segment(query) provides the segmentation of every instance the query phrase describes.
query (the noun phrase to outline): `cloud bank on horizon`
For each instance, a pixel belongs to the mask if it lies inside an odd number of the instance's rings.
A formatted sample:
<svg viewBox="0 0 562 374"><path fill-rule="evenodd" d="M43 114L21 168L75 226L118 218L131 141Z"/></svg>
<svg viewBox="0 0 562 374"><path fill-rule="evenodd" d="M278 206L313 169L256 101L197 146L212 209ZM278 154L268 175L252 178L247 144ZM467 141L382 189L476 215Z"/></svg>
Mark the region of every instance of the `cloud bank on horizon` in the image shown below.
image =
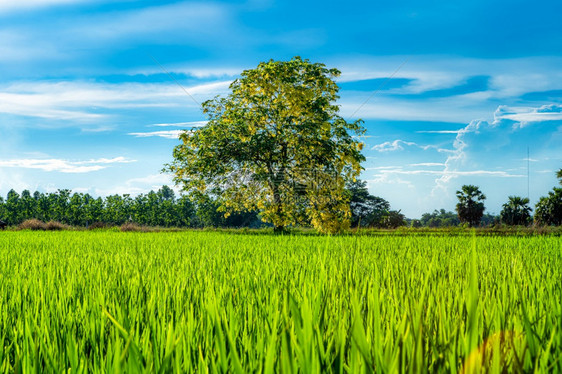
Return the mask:
<svg viewBox="0 0 562 374"><path fill-rule="evenodd" d="M118 193L142 193L172 180L159 172L170 159L180 131L206 124L197 103L228 92L228 86L242 70L254 67L261 61L299 56L340 69L341 115L365 120L367 131L363 179L367 180L371 193L383 197L412 219L434 209L454 209L456 191L463 184L478 184L488 197L487 211L498 213L509 195L530 196L533 203L556 184L555 171L562 167L562 29L558 19L562 4L551 0L531 6L523 2L422 3L413 1L394 3L354 1L342 6L340 2L250 1L196 2L189 1L136 1L44 0L0 1L0 196L11 190L67 188L99 195ZM187 89L190 98L175 82ZM392 79L387 78L402 65Z"/></svg>

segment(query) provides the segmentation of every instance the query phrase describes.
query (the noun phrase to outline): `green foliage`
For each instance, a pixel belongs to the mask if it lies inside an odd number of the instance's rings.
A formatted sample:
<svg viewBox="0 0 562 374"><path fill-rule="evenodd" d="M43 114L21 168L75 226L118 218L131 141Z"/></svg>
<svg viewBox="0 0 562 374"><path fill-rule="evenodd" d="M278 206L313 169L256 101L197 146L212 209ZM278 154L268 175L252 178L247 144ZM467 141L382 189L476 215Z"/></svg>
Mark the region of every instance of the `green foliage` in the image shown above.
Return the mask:
<svg viewBox="0 0 562 374"><path fill-rule="evenodd" d="M507 203L503 204L503 208L500 214L501 222L508 225L528 225L531 221L531 214L530 216L531 209L528 205L529 203L529 199L515 196L509 196L509 200Z"/></svg>
<svg viewBox="0 0 562 374"><path fill-rule="evenodd" d="M362 145L355 136L365 133L361 121L349 123L338 115L339 107L335 104L339 88L334 80L341 73L337 70L296 57L289 61L272 61L260 63L257 68L245 71L230 86L231 93L225 98L218 97L203 104L203 111L208 117L208 123L203 127L186 131L180 137L182 142L174 149L173 160L166 170L173 172L178 183L195 198L210 196L227 216L231 212L259 211L263 220L272 224L280 231L286 226L309 222L323 232L339 231L349 225L349 207L344 189L345 183L357 176L361 170L360 163L365 159L360 152Z"/></svg>
<svg viewBox="0 0 562 374"><path fill-rule="evenodd" d="M370 194L366 186L366 182L359 180L349 182L346 188L350 196L351 226L355 227L381 227L384 216L390 211L390 203L382 198Z"/></svg>
<svg viewBox="0 0 562 374"><path fill-rule="evenodd" d="M560 328L562 263L559 237L386 236L382 237L237 235L203 232L166 233L76 232L21 232L3 232L0 236L0 297L2 308L0 315L0 371L5 372L267 372L353 372L466 372L562 372L562 332Z"/></svg>
<svg viewBox="0 0 562 374"><path fill-rule="evenodd" d="M458 216L453 212L446 211L445 209L439 209L441 210L436 210L432 213L424 213L421 218L420 222L422 226L427 227L433 227L437 228L444 227L449 227L458 226L460 223Z"/></svg>
<svg viewBox="0 0 562 374"><path fill-rule="evenodd" d="M463 185L460 191L455 192L459 201L456 207L459 219L462 223L466 223L471 227L479 225L485 209L483 201L486 199L485 195L481 192L477 186L471 185Z"/></svg>
<svg viewBox="0 0 562 374"><path fill-rule="evenodd" d="M539 201L535 207L535 213L534 217L537 224L542 225L555 225L557 226L562 225L562 188L558 188L554 187L552 191L550 191L546 197L541 197Z"/></svg>
<svg viewBox="0 0 562 374"><path fill-rule="evenodd" d="M557 226L562 225L562 188L554 187L552 191L549 192L548 196L540 198L539 202L535 205L535 222L540 225L555 225ZM561 185L562 185L562 169L557 171L556 175Z"/></svg>
<svg viewBox="0 0 562 374"><path fill-rule="evenodd" d="M405 215L399 211L391 210L386 212L383 216L380 224L378 226L389 229L394 229L403 226L407 224Z"/></svg>
<svg viewBox="0 0 562 374"><path fill-rule="evenodd" d="M169 227L195 227L200 224L197 220L194 204L186 197L175 198L174 192L168 186L164 186L156 192L152 191L147 194L142 194L133 199L130 195L112 195L105 198L94 198L88 194L73 193L69 190L58 190L57 192L44 194L36 191L32 196L28 191L23 191L21 195L12 190L8 193L6 201L0 197L0 217L9 225L16 226L27 220L34 219L43 222L53 221L75 226L85 227L97 222L103 222L110 225L120 225L131 221L141 225Z"/></svg>

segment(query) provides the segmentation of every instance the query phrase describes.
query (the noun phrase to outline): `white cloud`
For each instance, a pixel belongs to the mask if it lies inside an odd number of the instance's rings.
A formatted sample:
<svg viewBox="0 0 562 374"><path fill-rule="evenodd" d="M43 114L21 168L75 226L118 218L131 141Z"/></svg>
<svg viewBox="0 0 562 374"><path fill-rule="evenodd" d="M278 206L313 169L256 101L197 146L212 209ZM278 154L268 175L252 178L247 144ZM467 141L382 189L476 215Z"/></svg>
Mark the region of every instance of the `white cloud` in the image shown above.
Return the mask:
<svg viewBox="0 0 562 374"><path fill-rule="evenodd" d="M558 121L562 120L562 105L554 104L544 105L538 108L530 107L519 107L499 106L494 114L494 126L503 120L510 120L518 123L513 126L520 127L524 127L534 123L549 121Z"/></svg>
<svg viewBox="0 0 562 374"><path fill-rule="evenodd" d="M373 146L371 150L375 150L379 152L388 152L404 150L404 146L415 147L425 150L432 148L437 148L432 145L419 145L413 142L405 141L398 139L391 142L389 141L379 144Z"/></svg>
<svg viewBox="0 0 562 374"><path fill-rule="evenodd" d="M468 78L475 76L490 76L490 87L487 94L495 98L515 97L528 92L552 90L562 88L562 73L559 68L562 63L562 57L536 57L501 59L481 59L436 55L416 55L411 57L394 78L404 78L412 80L412 84L390 91L394 93L420 94L427 91L450 88L464 84ZM361 56L361 58L335 60L328 65L338 67L342 72L340 82L358 81L368 79L387 78L401 64L406 60L406 56L387 56L367 57Z"/></svg>
<svg viewBox="0 0 562 374"><path fill-rule="evenodd" d="M5 113L23 116L28 116L59 120L70 120L82 123L97 123L101 119L107 118L111 115L104 112L122 109L160 107L174 107L195 106L175 84L150 84L130 83L114 84L75 82L19 82L0 88L0 113ZM197 85L186 88L191 95L198 96L205 99L222 93L230 82L214 82ZM57 126L68 126L68 124L61 123Z"/></svg>
<svg viewBox="0 0 562 374"><path fill-rule="evenodd" d="M99 196L106 196L114 194L129 194L134 196L154 190L155 191L159 189L164 185L168 185L170 187L178 194L180 193L180 189L175 186L171 175L169 174L159 173L161 174L153 174L142 177L132 178L119 185L106 188L96 188L93 192L94 195Z"/></svg>
<svg viewBox="0 0 562 374"><path fill-rule="evenodd" d="M208 121L193 121L189 122L169 123L154 124L148 126L161 127L202 127L206 125Z"/></svg>
<svg viewBox="0 0 562 374"><path fill-rule="evenodd" d="M408 165L412 167L421 166L427 167L434 166L442 166L446 165L443 163L434 163L429 162L425 163L418 163L410 164Z"/></svg>
<svg viewBox="0 0 562 374"><path fill-rule="evenodd" d="M205 43L209 37L221 41L218 37L228 26L232 26L230 7L225 5L208 2L177 2L174 3L114 12L108 17L107 13L99 15L88 15L87 19L79 19L68 27L67 32L63 37L74 42L103 43L131 38L142 38L144 43L151 41L167 44L176 39L171 35L181 35L182 39L195 43Z"/></svg>
<svg viewBox="0 0 562 374"><path fill-rule="evenodd" d="M72 161L60 159L22 159L0 160L0 168L13 168L36 169L42 170L47 172L76 173L87 173L104 169L106 168L108 164L121 163L126 163L137 162L134 160L130 160L123 157L117 157L112 159L100 158L102 159L93 159L85 161Z"/></svg>
<svg viewBox="0 0 562 374"><path fill-rule="evenodd" d="M0 14L18 10L27 10L50 6L59 5L76 4L86 2L83 0L20 0L16 1L12 0L0 0Z"/></svg>
<svg viewBox="0 0 562 374"><path fill-rule="evenodd" d="M180 135L180 134L184 132L183 130L168 130L164 131L144 132L135 132L127 134L129 135L137 137L160 137L170 139L178 139Z"/></svg>
<svg viewBox="0 0 562 374"><path fill-rule="evenodd" d="M458 134L460 130L426 130L424 131L416 131L416 133L422 133L439 134Z"/></svg>
<svg viewBox="0 0 562 374"><path fill-rule="evenodd" d="M495 106L490 105L484 100L462 96L458 96L434 99L414 100L408 97L404 98L397 96L375 96L365 104L366 97L347 91L342 91L340 101L341 107L340 111L342 116L349 120L358 118L367 119L380 119L410 121L424 121L445 122L466 123L475 118L479 118L493 110Z"/></svg>
<svg viewBox="0 0 562 374"><path fill-rule="evenodd" d="M526 177L526 175L510 174L504 171L476 170L461 171L455 170L404 170L399 169L395 170L381 170L380 173L383 174L390 174L413 175L432 175L452 177L465 176L489 176L507 178L517 178Z"/></svg>

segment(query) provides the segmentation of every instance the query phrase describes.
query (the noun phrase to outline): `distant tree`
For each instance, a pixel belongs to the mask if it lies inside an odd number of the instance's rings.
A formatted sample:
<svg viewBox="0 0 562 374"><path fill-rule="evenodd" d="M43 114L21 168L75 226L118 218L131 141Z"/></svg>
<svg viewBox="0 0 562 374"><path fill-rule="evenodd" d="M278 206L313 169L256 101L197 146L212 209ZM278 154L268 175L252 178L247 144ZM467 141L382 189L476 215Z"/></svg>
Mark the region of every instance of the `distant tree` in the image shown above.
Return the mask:
<svg viewBox="0 0 562 374"><path fill-rule="evenodd" d="M554 187L552 191L549 192L548 196L541 197L535 207L535 216L534 214L535 223L541 225L562 225L562 188ZM555 173L559 180L559 182L562 186L562 168Z"/></svg>
<svg viewBox="0 0 562 374"><path fill-rule="evenodd" d="M54 216L50 219L57 221L65 223L69 223L70 217L70 200L72 191L68 189L60 189L54 194L50 194L52 201L51 207Z"/></svg>
<svg viewBox="0 0 562 374"><path fill-rule="evenodd" d="M501 216L490 213L484 213L481 219L480 224L482 226L494 226L500 224L501 220Z"/></svg>
<svg viewBox="0 0 562 374"><path fill-rule="evenodd" d="M0 196L0 219L4 219L6 210L4 202L4 198Z"/></svg>
<svg viewBox="0 0 562 374"><path fill-rule="evenodd" d="M20 223L19 216L19 210L18 212L20 196L15 190L12 189L8 192L5 204L5 220L8 225L15 225Z"/></svg>
<svg viewBox="0 0 562 374"><path fill-rule="evenodd" d="M383 218L391 208L389 202L382 198L370 194L366 186L366 181L357 180L349 183L346 188L349 193L350 197L351 225L353 227L361 226L366 227L379 226L382 222Z"/></svg>
<svg viewBox="0 0 562 374"><path fill-rule="evenodd" d="M446 227L457 226L461 223L458 217L454 212L446 211L444 208L439 210L435 210L431 213L424 213L420 220L422 226L427 227Z"/></svg>
<svg viewBox="0 0 562 374"><path fill-rule="evenodd" d="M460 191L455 192L459 201L456 208L459 219L462 223L466 223L471 227L477 226L481 221L485 208L483 202L487 197L481 192L477 186L471 185L463 185Z"/></svg>
<svg viewBox="0 0 562 374"><path fill-rule="evenodd" d="M202 196L197 199L196 210L197 226L202 227L216 227L225 226L225 221L226 219L223 213L218 210L220 208L220 204L207 195L206 196Z"/></svg>
<svg viewBox="0 0 562 374"><path fill-rule="evenodd" d="M18 209L18 221L23 221L28 219L35 218L36 212L36 202L31 195L30 191L26 189L22 191L18 204L17 211Z"/></svg>
<svg viewBox="0 0 562 374"><path fill-rule="evenodd" d="M541 197L539 201L535 207L535 213L534 217L537 224L542 225L562 225L562 188L558 188L554 187L552 191L550 191L546 197Z"/></svg>
<svg viewBox="0 0 562 374"><path fill-rule="evenodd" d="M178 214L178 220L174 226L183 227L193 227L195 219L195 207L193 203L188 196L182 196L176 200L176 207Z"/></svg>
<svg viewBox="0 0 562 374"><path fill-rule="evenodd" d="M386 228L393 229L403 226L407 224L405 215L400 212L402 211L389 210L391 211L386 212L382 219L381 224L380 222L380 227Z"/></svg>
<svg viewBox="0 0 562 374"><path fill-rule="evenodd" d="M413 228L418 228L422 227L422 224L420 220L416 219L412 219L410 223L410 226Z"/></svg>
<svg viewBox="0 0 562 374"><path fill-rule="evenodd" d="M243 71L240 77L230 85L230 94L223 98L218 97L203 104L203 112L208 115L208 123L202 127L181 134L181 144L175 148L173 163L166 168L175 174L175 181L196 198L203 195L211 195L224 212L259 211L264 220L273 224L276 231L283 231L284 227L299 223L304 205L308 221L319 230L325 232L339 231L349 225L349 206L344 188L346 182L359 175L364 157L361 153L362 144L356 136L365 133L361 121L348 122L339 115L339 107L336 103L339 88L335 80L340 73L337 69L328 69L322 64L295 57L290 61L272 61L260 63L257 68Z"/></svg>
<svg viewBox="0 0 562 374"><path fill-rule="evenodd" d="M529 199L516 196L509 196L509 199L507 203L503 204L503 208L500 214L501 222L508 225L528 225L531 221L531 209L528 204L529 204Z"/></svg>

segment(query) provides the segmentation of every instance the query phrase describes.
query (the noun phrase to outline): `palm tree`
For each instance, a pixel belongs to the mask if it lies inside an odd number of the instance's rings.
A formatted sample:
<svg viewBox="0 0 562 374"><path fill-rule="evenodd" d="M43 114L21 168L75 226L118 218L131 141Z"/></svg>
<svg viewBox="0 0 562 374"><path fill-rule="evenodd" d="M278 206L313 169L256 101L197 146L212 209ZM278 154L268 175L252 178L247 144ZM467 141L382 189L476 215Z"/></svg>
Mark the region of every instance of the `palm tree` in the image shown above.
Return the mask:
<svg viewBox="0 0 562 374"><path fill-rule="evenodd" d="M485 209L483 202L487 197L481 192L477 186L471 185L463 185L460 191L455 191L459 202L456 206L456 208L459 218L462 223L467 223L471 227L477 226L479 224Z"/></svg>
<svg viewBox="0 0 562 374"><path fill-rule="evenodd" d="M559 180L559 182L562 186L562 168L558 170L556 174L556 175Z"/></svg>
<svg viewBox="0 0 562 374"><path fill-rule="evenodd" d="M528 205L529 203L529 199L516 196L509 196L509 200L507 203L503 204L503 208L500 214L502 223L509 225L527 225L531 220L531 214L530 216L531 209Z"/></svg>

